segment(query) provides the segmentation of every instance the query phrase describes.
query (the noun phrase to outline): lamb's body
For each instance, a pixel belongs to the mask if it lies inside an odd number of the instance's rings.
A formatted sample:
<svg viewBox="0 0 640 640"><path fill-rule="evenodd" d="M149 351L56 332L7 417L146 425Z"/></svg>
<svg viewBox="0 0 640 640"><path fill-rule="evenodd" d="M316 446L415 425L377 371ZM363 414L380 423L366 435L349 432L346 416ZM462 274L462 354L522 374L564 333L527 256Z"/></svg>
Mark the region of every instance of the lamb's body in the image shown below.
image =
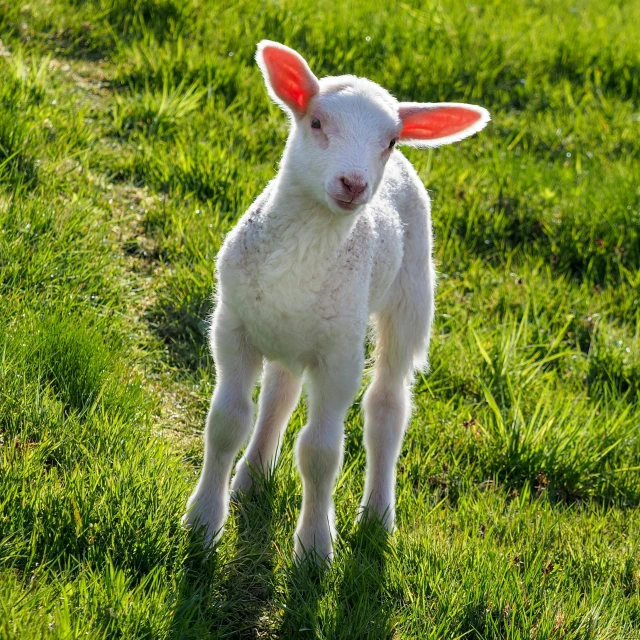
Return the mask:
<svg viewBox="0 0 640 640"><path fill-rule="evenodd" d="M431 261L431 237L428 195L413 168L399 151L395 151L386 168L384 179L375 195L359 216L339 218L320 207L288 211L289 206L279 203L277 179L266 188L228 236L218 258L219 293L229 311L241 320L252 342L267 359L279 362L296 376L300 376L306 368L333 351L361 350L370 316L381 310L399 295L400 279L405 289L403 296L414 293L403 311L416 334L414 348L420 362L428 341L428 329L432 315L434 279Z"/></svg>
<svg viewBox="0 0 640 640"><path fill-rule="evenodd" d="M332 557L333 520L332 488L341 464L344 418L360 386L364 362L364 342L370 322L375 328L376 364L372 382L363 400L365 417L364 442L367 453L367 473L360 514L372 514L391 530L395 519L395 468L410 411L410 389L415 368L425 366L434 306L435 274L433 264L429 197L412 166L394 146L396 142L436 145L454 141L481 129L489 118L482 108L465 105L400 103L377 84L350 75L318 81L298 54L280 44L262 42L257 56L271 96L293 115L291 130L278 174L228 236L218 258L218 291L210 338L218 376L206 427L204 465L198 485L189 500L184 522L205 524L208 542L217 539L228 511L230 475L237 452L253 430L252 392L260 372L264 372L257 419L249 445L237 468L232 488L240 494L252 486L254 471L269 474L276 460L284 429L300 395L302 377L308 382L308 422L297 439L296 459L303 481L303 505L294 540L297 559L313 548L321 559Z"/></svg>

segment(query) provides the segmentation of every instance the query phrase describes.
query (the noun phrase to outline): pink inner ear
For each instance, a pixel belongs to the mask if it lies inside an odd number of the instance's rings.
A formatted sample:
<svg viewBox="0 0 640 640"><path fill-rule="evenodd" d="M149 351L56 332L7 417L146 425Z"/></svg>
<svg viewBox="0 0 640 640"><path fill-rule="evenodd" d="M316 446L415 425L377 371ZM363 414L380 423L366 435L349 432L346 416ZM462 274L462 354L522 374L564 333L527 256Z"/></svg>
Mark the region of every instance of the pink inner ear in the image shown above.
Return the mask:
<svg viewBox="0 0 640 640"><path fill-rule="evenodd" d="M429 109L409 115L403 118L403 126L401 137L407 139L426 140L443 138L461 132L482 118L481 114L475 111L458 107L447 106Z"/></svg>
<svg viewBox="0 0 640 640"><path fill-rule="evenodd" d="M268 71L273 90L279 98L289 106L304 114L310 100L317 90L315 78L310 77L310 73L301 60L287 51L276 47L266 47L263 51L263 58Z"/></svg>

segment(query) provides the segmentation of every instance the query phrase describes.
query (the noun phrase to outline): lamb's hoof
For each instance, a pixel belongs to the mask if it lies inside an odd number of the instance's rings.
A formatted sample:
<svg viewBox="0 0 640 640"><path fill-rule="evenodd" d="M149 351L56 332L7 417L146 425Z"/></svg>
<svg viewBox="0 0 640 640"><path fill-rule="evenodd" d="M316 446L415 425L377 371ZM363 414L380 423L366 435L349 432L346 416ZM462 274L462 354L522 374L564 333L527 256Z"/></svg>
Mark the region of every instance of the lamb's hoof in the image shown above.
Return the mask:
<svg viewBox="0 0 640 640"><path fill-rule="evenodd" d="M383 528L390 535L395 532L395 510L388 507L382 508L377 508L369 504L367 505L361 505L358 513L356 517L356 524L377 524Z"/></svg>
<svg viewBox="0 0 640 640"><path fill-rule="evenodd" d="M294 536L294 563L299 566L305 562L312 562L321 567L326 567L332 562L334 555L331 532L328 528L325 530L297 530Z"/></svg>
<svg viewBox="0 0 640 640"><path fill-rule="evenodd" d="M231 493L234 498L237 498L244 494L248 494L254 486L254 475L257 471L248 464L243 456L236 466L236 472L231 483Z"/></svg>
<svg viewBox="0 0 640 640"><path fill-rule="evenodd" d="M199 497L194 494L188 500L186 513L182 516L181 523L183 527L196 531L201 530L203 537L203 543L206 548L212 548L219 540L223 533L223 526L226 519L226 506L223 501L213 499L204 497Z"/></svg>

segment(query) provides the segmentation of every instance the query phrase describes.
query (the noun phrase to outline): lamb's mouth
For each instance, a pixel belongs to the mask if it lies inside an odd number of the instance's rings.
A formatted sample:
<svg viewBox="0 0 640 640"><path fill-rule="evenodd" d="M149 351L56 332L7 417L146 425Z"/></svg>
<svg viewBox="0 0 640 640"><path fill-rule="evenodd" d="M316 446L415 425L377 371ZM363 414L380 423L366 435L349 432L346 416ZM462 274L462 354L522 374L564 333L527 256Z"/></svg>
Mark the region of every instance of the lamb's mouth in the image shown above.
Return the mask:
<svg viewBox="0 0 640 640"><path fill-rule="evenodd" d="M333 196L330 196L333 200L338 206L340 208L347 211L353 211L362 205L362 203L350 202L341 200Z"/></svg>

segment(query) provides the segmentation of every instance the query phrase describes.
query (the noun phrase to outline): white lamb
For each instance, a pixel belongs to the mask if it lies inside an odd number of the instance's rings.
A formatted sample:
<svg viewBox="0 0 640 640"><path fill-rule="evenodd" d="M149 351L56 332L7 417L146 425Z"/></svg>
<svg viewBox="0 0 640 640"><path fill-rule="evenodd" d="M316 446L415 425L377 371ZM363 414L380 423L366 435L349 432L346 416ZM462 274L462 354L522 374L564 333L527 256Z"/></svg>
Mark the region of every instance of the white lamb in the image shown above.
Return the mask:
<svg viewBox="0 0 640 640"><path fill-rule="evenodd" d="M252 438L236 469L231 489L238 494L249 490L255 470L268 475L273 469L288 420L299 399L302 377L308 384L308 423L297 438L296 459L303 483L303 503L294 541L296 560L313 551L317 560L331 560L334 525L332 489L342 462L344 419L361 383L367 327L372 318L376 344L376 369L364 399L364 444L367 455L366 482L359 516L376 516L391 532L395 517L395 468L411 409L411 387L415 368L425 368L434 309L435 273L433 263L429 196L410 162L395 148L397 144L433 147L458 141L483 129L491 116L479 106L448 103L401 103L375 82L349 75L317 79L298 52L275 42L261 41L256 56L271 98L291 117L291 128L278 173L227 237L217 259L217 302L210 330L217 378L206 426L204 464L197 487L189 499L183 521L187 526L204 525L207 545L219 539L228 512L230 476L236 454L251 433L253 422L252 390L263 369L258 415Z"/></svg>

